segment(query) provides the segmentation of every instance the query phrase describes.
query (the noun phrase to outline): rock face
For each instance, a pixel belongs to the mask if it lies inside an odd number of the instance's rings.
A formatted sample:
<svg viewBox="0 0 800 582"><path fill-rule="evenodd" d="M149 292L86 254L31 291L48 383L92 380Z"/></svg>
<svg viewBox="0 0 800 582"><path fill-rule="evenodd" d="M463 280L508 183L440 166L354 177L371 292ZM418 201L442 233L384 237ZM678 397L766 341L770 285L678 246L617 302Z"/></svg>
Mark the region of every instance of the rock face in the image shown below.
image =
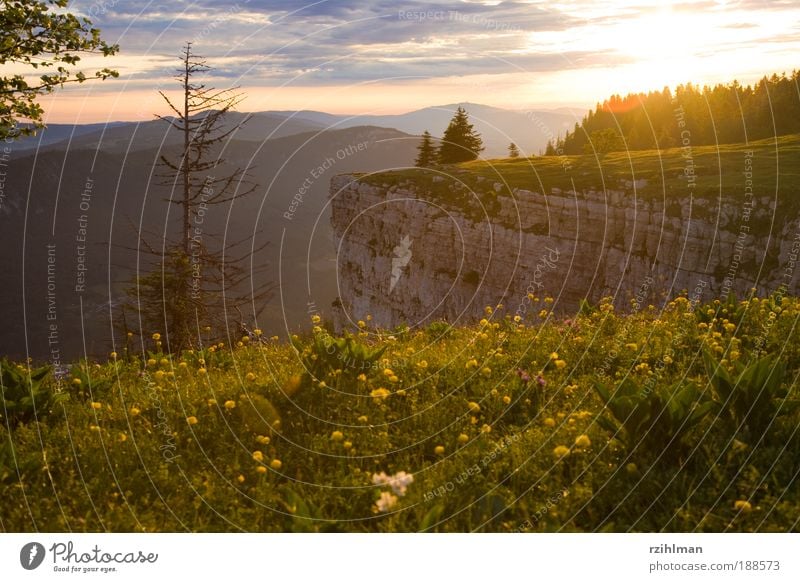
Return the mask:
<svg viewBox="0 0 800 582"><path fill-rule="evenodd" d="M412 327L442 319L454 323L482 318L485 306L503 304L507 313L533 319L544 305L546 295L555 299L551 306L559 314L574 312L584 298L591 302L610 295L619 308L636 309L651 303L657 306L686 289L693 300L706 301L727 296L730 291L742 297L753 287L762 295L774 292L795 294L798 290L795 261L800 250L800 219L776 210L773 198L761 196L723 202L674 197L667 202L636 199L633 184L621 184L618 190L594 191L553 191L547 195L526 190L504 191L505 186L478 179L479 191L468 191L463 204L444 203L427 188L405 179L392 184L364 180L354 175L339 175L332 180L330 198L336 245L339 294L337 325L343 328L371 314L374 323L387 329L404 323Z"/></svg>

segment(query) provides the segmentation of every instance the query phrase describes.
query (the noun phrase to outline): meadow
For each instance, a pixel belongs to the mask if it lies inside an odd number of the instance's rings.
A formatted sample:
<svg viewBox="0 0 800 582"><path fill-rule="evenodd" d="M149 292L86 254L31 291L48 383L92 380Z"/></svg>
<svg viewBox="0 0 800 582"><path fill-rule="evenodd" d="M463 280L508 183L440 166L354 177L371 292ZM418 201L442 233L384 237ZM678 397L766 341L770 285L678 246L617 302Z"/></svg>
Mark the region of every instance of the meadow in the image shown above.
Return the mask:
<svg viewBox="0 0 800 582"><path fill-rule="evenodd" d="M446 532L797 531L800 518L800 413L795 379L800 368L799 300L788 296L694 303L683 294L662 306L636 305L621 315L607 299L565 320L551 314L551 299L529 296L530 308L524 315L503 306L487 306L479 324L455 328L439 321L421 329L378 330L367 319L346 335L336 336L314 315L313 331L285 342L257 330L229 344L204 331L205 348L172 355L161 352L161 332L123 338L123 346L102 361L81 361L56 378L49 367L3 361L0 436L0 531L257 531Z"/></svg>

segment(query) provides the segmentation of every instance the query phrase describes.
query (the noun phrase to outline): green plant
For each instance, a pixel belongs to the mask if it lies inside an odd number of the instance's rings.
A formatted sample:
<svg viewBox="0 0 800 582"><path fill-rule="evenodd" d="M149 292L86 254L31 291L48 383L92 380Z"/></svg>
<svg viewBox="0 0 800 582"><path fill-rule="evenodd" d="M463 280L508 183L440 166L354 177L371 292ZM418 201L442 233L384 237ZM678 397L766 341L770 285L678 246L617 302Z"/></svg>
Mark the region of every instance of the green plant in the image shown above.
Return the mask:
<svg viewBox="0 0 800 582"><path fill-rule="evenodd" d="M388 347L388 343L376 348L372 348L357 341L352 335L348 334L340 338L336 338L325 332L314 333L313 339L308 347L303 348L299 340L292 340L295 349L300 353L303 366L305 371L303 375L303 385L307 386L314 382L323 381L338 370L340 375L346 378L351 378L374 369L378 360Z"/></svg>
<svg viewBox="0 0 800 582"><path fill-rule="evenodd" d="M44 366L37 369L20 368L4 359L0 363L0 388L3 406L0 415L3 420L8 419L12 425L20 423L26 423L34 419L38 419L48 415L56 404L68 400L68 394L58 393L46 381L50 372L50 366Z"/></svg>
<svg viewBox="0 0 800 582"><path fill-rule="evenodd" d="M738 362L733 363L733 373L713 358L708 352L704 352L704 361L707 373L719 405L728 412L728 417L737 432L745 426L752 435L763 435L775 417L781 412L796 410L800 402L796 400L787 400L788 390L783 385L786 369L785 364L773 355L765 356L748 365Z"/></svg>
<svg viewBox="0 0 800 582"><path fill-rule="evenodd" d="M695 384L680 381L668 386L655 386L651 389L642 390L637 383L629 378L625 378L612 392L600 381L594 381L594 388L603 401L610 416L598 416L597 421L600 426L612 433L626 448L630 453L636 452L656 456L662 452L669 453L679 450L687 433L717 406L714 402L702 402L701 396Z"/></svg>

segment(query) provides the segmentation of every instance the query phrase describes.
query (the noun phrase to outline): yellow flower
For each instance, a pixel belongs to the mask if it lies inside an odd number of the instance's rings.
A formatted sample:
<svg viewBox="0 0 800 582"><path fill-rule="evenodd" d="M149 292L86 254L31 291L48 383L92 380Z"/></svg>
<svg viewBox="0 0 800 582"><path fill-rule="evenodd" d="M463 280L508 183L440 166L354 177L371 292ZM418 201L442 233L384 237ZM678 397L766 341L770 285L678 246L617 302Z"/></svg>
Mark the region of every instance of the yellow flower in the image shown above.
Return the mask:
<svg viewBox="0 0 800 582"><path fill-rule="evenodd" d="M635 343L627 343L625 347L630 350L634 351L638 350L638 345Z"/></svg>
<svg viewBox="0 0 800 582"><path fill-rule="evenodd" d="M273 459L270 464L270 467L275 470L280 470L282 466L282 462L278 459Z"/></svg>
<svg viewBox="0 0 800 582"><path fill-rule="evenodd" d="M342 441L343 439L343 434L342 432L337 430L338 431L333 431L331 435L331 440L336 441Z"/></svg>
<svg viewBox="0 0 800 582"><path fill-rule="evenodd" d="M550 427L550 428L555 427L556 423L554 419L549 417L545 418L543 422L545 426Z"/></svg>
<svg viewBox="0 0 800 582"><path fill-rule="evenodd" d="M198 371L197 371L199 375L205 375L207 372L206 368L203 367L199 368Z"/></svg>
<svg viewBox="0 0 800 582"><path fill-rule="evenodd" d="M122 443L127 441L127 435L124 433L119 433L118 438L119 442L121 442Z"/></svg>
<svg viewBox="0 0 800 582"><path fill-rule="evenodd" d="M444 446L440 445L439 445L434 448L434 452L436 455L440 455L440 456L445 454L445 450Z"/></svg>
<svg viewBox="0 0 800 582"><path fill-rule="evenodd" d="M731 333L736 329L736 325L732 323L728 323L724 325L725 330L730 333Z"/></svg>
<svg viewBox="0 0 800 582"><path fill-rule="evenodd" d="M511 402L511 398L507 395L505 395L502 399L503 403L507 405L509 405Z"/></svg>
<svg viewBox="0 0 800 582"><path fill-rule="evenodd" d="M570 449L563 445L558 445L553 450L553 455L560 459L567 457L570 453Z"/></svg>
<svg viewBox="0 0 800 582"><path fill-rule="evenodd" d="M130 410L131 417L132 416L138 416L140 413L141 412L139 408L133 407Z"/></svg>
<svg viewBox="0 0 800 582"><path fill-rule="evenodd" d="M389 390L385 388L378 388L371 391L370 395L374 398L376 402L381 400L385 400L390 394Z"/></svg>
<svg viewBox="0 0 800 582"><path fill-rule="evenodd" d="M195 425L198 423L198 419L194 416L188 416L186 420L189 425Z"/></svg>
<svg viewBox="0 0 800 582"><path fill-rule="evenodd" d="M591 446L591 441L588 435L583 434L578 436L575 440L575 446L582 448L587 448Z"/></svg>
<svg viewBox="0 0 800 582"><path fill-rule="evenodd" d="M368 421L368 417L365 415L363 415L358 418L358 421L362 423L367 423Z"/></svg>
<svg viewBox="0 0 800 582"><path fill-rule="evenodd" d="M473 368L477 368L478 364L478 363L476 359L470 359L466 364L465 368L469 369Z"/></svg>
<svg viewBox="0 0 800 582"><path fill-rule="evenodd" d="M260 474L264 474L267 472L267 468L262 465L261 465L256 468L256 472Z"/></svg>
<svg viewBox="0 0 800 582"><path fill-rule="evenodd" d="M318 383L318 387L322 389L327 388L327 385L325 381L321 381Z"/></svg>
<svg viewBox="0 0 800 582"><path fill-rule="evenodd" d="M321 320L320 316L315 314L311 318L312 323L314 324L318 324L322 321Z"/></svg>
<svg viewBox="0 0 800 582"><path fill-rule="evenodd" d="M636 464L632 462L626 465L626 470L629 474L633 475L637 473L638 472L638 468Z"/></svg>
<svg viewBox="0 0 800 582"><path fill-rule="evenodd" d="M559 359L555 361L555 366L559 369L563 369L567 365L565 361L561 359Z"/></svg>
<svg viewBox="0 0 800 582"><path fill-rule="evenodd" d="M550 359L555 360L559 359L559 354L556 352L552 352L550 355Z"/></svg>
<svg viewBox="0 0 800 582"><path fill-rule="evenodd" d="M256 378L255 374L251 372L246 375L245 379L250 382L254 381Z"/></svg>
<svg viewBox="0 0 800 582"><path fill-rule="evenodd" d="M110 354L110 358L116 360L118 356L117 352L113 351Z"/></svg>
<svg viewBox="0 0 800 582"><path fill-rule="evenodd" d="M522 319L521 316L517 315L515 315L513 319L513 320L515 323L519 323L521 320Z"/></svg>
<svg viewBox="0 0 800 582"><path fill-rule="evenodd" d="M367 380L367 379L366 375L362 373L357 377L357 380L361 382L366 382Z"/></svg>
<svg viewBox="0 0 800 582"><path fill-rule="evenodd" d="M395 375L393 375L388 378L388 379L391 383L395 383L399 382L399 378Z"/></svg>
<svg viewBox="0 0 800 582"><path fill-rule="evenodd" d="M99 410L102 408L102 404L99 402L93 402L92 401L91 406L94 410Z"/></svg>
<svg viewBox="0 0 800 582"><path fill-rule="evenodd" d="M490 425L486 424L484 424L480 429L482 433L489 433L492 431L492 427Z"/></svg>
<svg viewBox="0 0 800 582"><path fill-rule="evenodd" d="M428 366L428 362L425 360L421 360L421 361L417 363L417 366L423 369L426 369Z"/></svg>
<svg viewBox="0 0 800 582"><path fill-rule="evenodd" d="M393 371L389 368L386 368L383 370L383 374L387 377L389 377L395 375Z"/></svg>
<svg viewBox="0 0 800 582"><path fill-rule="evenodd" d="M469 439L468 435L461 433L457 438L458 443L463 444L467 443Z"/></svg>
<svg viewBox="0 0 800 582"><path fill-rule="evenodd" d="M362 329L366 327L366 323L363 320L359 320L357 323L358 327Z"/></svg>
<svg viewBox="0 0 800 582"><path fill-rule="evenodd" d="M343 444L343 448L347 450L351 449L352 447L352 443L349 441L345 441Z"/></svg>
<svg viewBox="0 0 800 582"><path fill-rule="evenodd" d="M164 371L160 370L157 370L154 375L157 381L158 379L159 381L163 379L165 375Z"/></svg>
<svg viewBox="0 0 800 582"><path fill-rule="evenodd" d="M257 450L252 453L252 457L255 461L259 462L263 462L264 457L262 452Z"/></svg>
<svg viewBox="0 0 800 582"><path fill-rule="evenodd" d="M217 403L216 399L211 398L207 400L207 405L209 406L213 406L217 404Z"/></svg>
<svg viewBox="0 0 800 582"><path fill-rule="evenodd" d="M90 430L94 432L98 432L100 431L100 427L96 425L93 424L89 426Z"/></svg>
<svg viewBox="0 0 800 582"><path fill-rule="evenodd" d="M235 401L231 400L227 400L224 404L224 407L229 410L235 409L236 405Z"/></svg>
<svg viewBox="0 0 800 582"><path fill-rule="evenodd" d="M752 507L750 503L746 500L738 500L734 502L734 507L736 510L746 514L752 512Z"/></svg>
<svg viewBox="0 0 800 582"><path fill-rule="evenodd" d="M239 483L243 483L245 480L245 479L244 475L240 474L239 476L238 474L237 480Z"/></svg>
<svg viewBox="0 0 800 582"><path fill-rule="evenodd" d="M256 328L253 330L254 335L255 335L258 337L260 337L263 333L262 329Z"/></svg>
<svg viewBox="0 0 800 582"><path fill-rule="evenodd" d="M492 371L491 370L489 367L484 367L481 371L482 375L487 376L487 377L490 376Z"/></svg>
<svg viewBox="0 0 800 582"><path fill-rule="evenodd" d="M480 412L481 408L479 404L476 402L472 401L468 403L468 406L470 410L470 412L475 413L476 413Z"/></svg>
<svg viewBox="0 0 800 582"><path fill-rule="evenodd" d="M673 359L670 356L666 355L663 358L663 362L667 365L673 363Z"/></svg>
<svg viewBox="0 0 800 582"><path fill-rule="evenodd" d="M484 309L484 311L487 316L491 316L493 313L493 308L490 306L486 306Z"/></svg>
<svg viewBox="0 0 800 582"><path fill-rule="evenodd" d="M152 335L152 339L155 341L158 341L162 338L161 337L160 333L155 333Z"/></svg>

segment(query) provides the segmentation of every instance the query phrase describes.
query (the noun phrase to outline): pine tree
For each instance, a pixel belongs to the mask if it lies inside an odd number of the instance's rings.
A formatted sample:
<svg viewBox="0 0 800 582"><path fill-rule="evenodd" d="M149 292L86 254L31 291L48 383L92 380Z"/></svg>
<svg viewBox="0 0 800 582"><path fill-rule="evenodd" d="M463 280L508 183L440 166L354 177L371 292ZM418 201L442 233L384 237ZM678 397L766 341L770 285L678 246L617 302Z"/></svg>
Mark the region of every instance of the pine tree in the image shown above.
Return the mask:
<svg viewBox="0 0 800 582"><path fill-rule="evenodd" d="M520 156L520 152L518 148L515 143L512 142L509 146L508 148L509 152L509 157L512 158L517 158Z"/></svg>
<svg viewBox="0 0 800 582"><path fill-rule="evenodd" d="M427 130L423 134L422 141L418 147L418 155L415 161L415 167L427 168L431 167L437 162L437 148L433 145L432 136Z"/></svg>
<svg viewBox="0 0 800 582"><path fill-rule="evenodd" d="M468 116L465 110L459 106L456 112L444 134L438 154L438 161L442 164L450 164L474 160L483 149L482 140L480 136L469 122Z"/></svg>

